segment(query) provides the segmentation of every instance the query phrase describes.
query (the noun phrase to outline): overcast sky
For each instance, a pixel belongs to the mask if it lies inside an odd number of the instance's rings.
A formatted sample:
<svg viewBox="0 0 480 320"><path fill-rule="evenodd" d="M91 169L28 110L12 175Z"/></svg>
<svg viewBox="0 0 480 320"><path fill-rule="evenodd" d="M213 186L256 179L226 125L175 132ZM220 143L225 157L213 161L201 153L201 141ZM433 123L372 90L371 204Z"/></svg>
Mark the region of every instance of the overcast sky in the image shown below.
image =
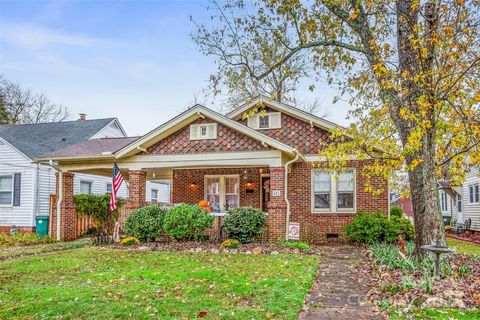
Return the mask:
<svg viewBox="0 0 480 320"><path fill-rule="evenodd" d="M88 118L118 117L129 135L143 134L161 124L193 104L195 96L208 86L208 76L216 69L213 59L199 53L189 35L193 30L190 14L198 21L208 20L207 1L44 1L0 0L0 72L5 78L47 95L54 102L68 106L74 120L79 113L87 113ZM342 104L331 105L331 101L336 92L321 83L313 94L308 92L305 84L296 95L306 102L317 98L322 102L329 120L345 125L346 105ZM209 107L220 108L218 104Z"/></svg>

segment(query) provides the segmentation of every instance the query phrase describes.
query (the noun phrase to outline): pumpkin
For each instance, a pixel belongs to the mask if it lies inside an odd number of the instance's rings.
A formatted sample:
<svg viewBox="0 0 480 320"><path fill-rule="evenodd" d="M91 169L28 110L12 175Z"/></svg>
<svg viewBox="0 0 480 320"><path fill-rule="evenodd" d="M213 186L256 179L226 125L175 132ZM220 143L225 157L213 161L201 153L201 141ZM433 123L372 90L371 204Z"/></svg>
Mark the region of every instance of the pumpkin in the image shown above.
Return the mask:
<svg viewBox="0 0 480 320"><path fill-rule="evenodd" d="M198 205L200 206L198 207L204 208L208 207L208 202L204 200L200 200L202 201L199 201Z"/></svg>

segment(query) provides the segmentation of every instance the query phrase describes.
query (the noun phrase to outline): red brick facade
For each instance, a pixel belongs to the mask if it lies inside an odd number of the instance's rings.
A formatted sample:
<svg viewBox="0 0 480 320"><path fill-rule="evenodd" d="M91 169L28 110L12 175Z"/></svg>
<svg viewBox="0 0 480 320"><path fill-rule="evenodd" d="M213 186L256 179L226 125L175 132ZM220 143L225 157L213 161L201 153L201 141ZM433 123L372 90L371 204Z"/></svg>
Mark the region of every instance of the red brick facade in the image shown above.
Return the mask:
<svg viewBox="0 0 480 320"><path fill-rule="evenodd" d="M310 242L326 242L327 235L338 236L340 240L344 238L344 225L348 223L353 219L354 213L324 213L312 212L311 172L312 168L312 163L297 163L292 165L292 169L289 175L288 197L291 204L291 214L290 222L300 222L301 238ZM370 182L375 190L384 190L380 195L374 196L364 188L366 181L362 174L365 161L350 161L346 164L348 168L354 168L356 173L356 211L381 211L386 213L389 207L388 200L388 185L387 181L380 177L374 177Z"/></svg>
<svg viewBox="0 0 480 320"><path fill-rule="evenodd" d="M76 237L76 208L73 200L74 180L74 174L70 173L64 173L62 178L63 182L63 195L61 207L60 232L60 239L65 241L74 240ZM50 235L53 237L57 237L57 209L55 206L52 215L51 231ZM56 183L57 197L58 199L59 183L59 173L56 173Z"/></svg>
<svg viewBox="0 0 480 320"><path fill-rule="evenodd" d="M245 206L260 207L260 175L269 173L269 167L258 167L254 168L222 168L200 169L195 169L173 170L172 203L185 203L196 204L201 200L205 199L204 180L204 175L239 175L240 179L240 205ZM252 183L253 193L246 193L246 183Z"/></svg>
<svg viewBox="0 0 480 320"><path fill-rule="evenodd" d="M129 188L128 200L126 204L126 208L127 212L133 211L135 209L146 205L146 171L138 170L129 170L128 176Z"/></svg>
<svg viewBox="0 0 480 320"><path fill-rule="evenodd" d="M207 118L199 118L191 124L212 123L217 123L217 139L194 140L190 141L190 124L148 148L146 154L156 155L163 154L187 154L209 152L224 152L247 151L256 151L271 150L270 147L262 145L259 141L244 135L222 124Z"/></svg>

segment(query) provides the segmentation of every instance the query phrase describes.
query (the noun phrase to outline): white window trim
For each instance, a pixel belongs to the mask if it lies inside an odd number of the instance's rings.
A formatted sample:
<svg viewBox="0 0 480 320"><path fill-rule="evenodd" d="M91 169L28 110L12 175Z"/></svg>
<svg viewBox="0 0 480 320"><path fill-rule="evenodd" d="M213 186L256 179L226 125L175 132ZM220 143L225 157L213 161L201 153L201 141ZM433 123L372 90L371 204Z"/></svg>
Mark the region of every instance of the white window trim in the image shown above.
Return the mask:
<svg viewBox="0 0 480 320"><path fill-rule="evenodd" d="M217 132L218 127L217 123L213 122L212 123L192 124L190 126L190 140L212 140L217 139ZM214 135L211 137L209 137L209 126L213 126L214 128ZM206 127L206 135L204 136L201 135L201 129L202 127ZM195 131L198 133L198 137L193 137L192 131L193 132Z"/></svg>
<svg viewBox="0 0 480 320"><path fill-rule="evenodd" d="M469 203L471 204L475 204L480 203L480 184L478 183L473 183L468 185L468 193ZM475 194L475 189L476 185L479 191L479 201L476 201L475 197L476 193ZM470 189L471 191L472 189L472 193L473 197L471 197Z"/></svg>
<svg viewBox="0 0 480 320"><path fill-rule="evenodd" d="M10 204L0 204L0 207L13 207L14 189L14 175L13 173L11 174L0 174L0 177L10 177L11 179L11 191L10 189L11 195ZM8 190L0 190L0 191L9 192Z"/></svg>
<svg viewBox="0 0 480 320"><path fill-rule="evenodd" d="M314 180L313 178L314 172L323 171L327 171L323 169L312 169L310 177L311 179L311 192L310 196L311 200L311 213L354 213L357 211L357 207L356 180L356 168L345 168L344 171L353 171L353 193L354 197L353 201L353 208L337 208L337 179L338 175L334 172L330 173L330 181L331 185L330 190L330 208L315 208L314 185Z"/></svg>
<svg viewBox="0 0 480 320"><path fill-rule="evenodd" d="M445 191L441 191L440 198L440 208L442 213L448 213L448 202L447 193Z"/></svg>
<svg viewBox="0 0 480 320"><path fill-rule="evenodd" d="M152 188L150 191L150 200L151 202L156 201L154 202L159 202L158 200L159 192L158 192L159 190L155 188ZM152 193L154 191L155 191L157 196L156 195L156 199L154 199Z"/></svg>
<svg viewBox="0 0 480 320"><path fill-rule="evenodd" d="M210 178L219 178L219 190L220 208L220 212L223 212L225 209L225 200L227 193L226 195L225 188L225 178L230 178L228 177L236 178L238 179L239 185L239 191L238 195L239 199L239 206L241 206L240 199L241 201L241 182L240 175L233 174L231 175L204 175L204 199L208 199L207 192L208 192L207 187L207 179Z"/></svg>
<svg viewBox="0 0 480 320"><path fill-rule="evenodd" d="M108 186L109 184L112 185L112 189L113 191L113 186L112 182L106 182L105 185L105 194L108 194L112 191L108 191ZM83 181L85 181L84 179Z"/></svg>
<svg viewBox="0 0 480 320"><path fill-rule="evenodd" d="M457 212L463 212L463 196L459 194L457 194L456 200ZM460 202L460 206L459 205ZM460 208L460 211L459 209Z"/></svg>
<svg viewBox="0 0 480 320"><path fill-rule="evenodd" d="M84 183L89 183L90 185L90 193L88 194L93 194L93 182L92 180L80 179L79 182L79 194L83 194L81 188L81 184Z"/></svg>
<svg viewBox="0 0 480 320"><path fill-rule="evenodd" d="M260 113L253 116L252 121L253 122L251 127L252 129L261 130L268 130L277 129L281 128L281 121L282 117L281 112L268 112L264 114ZM280 122L280 126L278 127L272 127L271 122L272 117L270 116L274 114L278 114L279 116ZM260 126L260 117L262 117L263 116L268 116L268 127L262 128ZM248 127L248 122L247 125Z"/></svg>

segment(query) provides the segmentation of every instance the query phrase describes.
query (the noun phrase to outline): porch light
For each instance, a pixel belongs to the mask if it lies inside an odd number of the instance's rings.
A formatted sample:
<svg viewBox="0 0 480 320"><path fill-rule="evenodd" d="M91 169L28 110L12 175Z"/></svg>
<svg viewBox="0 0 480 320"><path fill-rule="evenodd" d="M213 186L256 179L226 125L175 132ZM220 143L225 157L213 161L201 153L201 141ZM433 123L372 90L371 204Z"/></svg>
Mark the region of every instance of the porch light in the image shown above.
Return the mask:
<svg viewBox="0 0 480 320"><path fill-rule="evenodd" d="M246 194L247 193L253 193L254 191L254 184L252 182L248 181L247 181L245 185Z"/></svg>
<svg viewBox="0 0 480 320"><path fill-rule="evenodd" d="M192 188L193 188L197 187L197 183L193 182L191 182L189 186Z"/></svg>

